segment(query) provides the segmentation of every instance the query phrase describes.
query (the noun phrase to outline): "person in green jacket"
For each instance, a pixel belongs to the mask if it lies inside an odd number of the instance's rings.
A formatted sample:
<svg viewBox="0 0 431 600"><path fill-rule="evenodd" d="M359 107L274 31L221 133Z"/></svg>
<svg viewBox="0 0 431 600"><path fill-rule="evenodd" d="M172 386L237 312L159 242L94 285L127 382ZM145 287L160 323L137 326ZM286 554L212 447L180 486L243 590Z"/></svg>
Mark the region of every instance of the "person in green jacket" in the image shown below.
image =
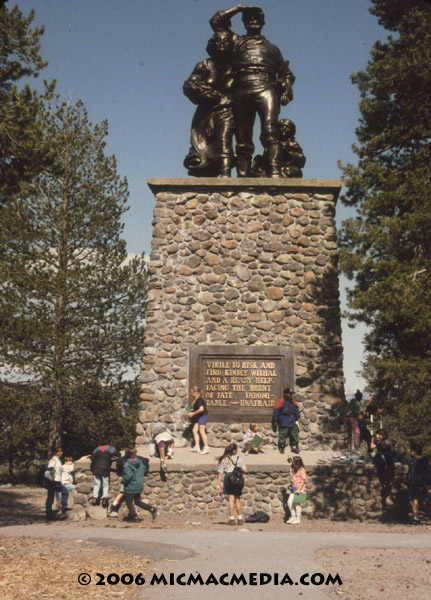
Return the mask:
<svg viewBox="0 0 431 600"><path fill-rule="evenodd" d="M148 472L148 468L143 458L137 456L137 450L126 449L124 455L125 461L122 483L124 485L125 499L129 513L125 520L132 521L139 521L135 506L138 506L150 512L154 521L157 515L157 508L142 501L140 497L143 490L145 474Z"/></svg>

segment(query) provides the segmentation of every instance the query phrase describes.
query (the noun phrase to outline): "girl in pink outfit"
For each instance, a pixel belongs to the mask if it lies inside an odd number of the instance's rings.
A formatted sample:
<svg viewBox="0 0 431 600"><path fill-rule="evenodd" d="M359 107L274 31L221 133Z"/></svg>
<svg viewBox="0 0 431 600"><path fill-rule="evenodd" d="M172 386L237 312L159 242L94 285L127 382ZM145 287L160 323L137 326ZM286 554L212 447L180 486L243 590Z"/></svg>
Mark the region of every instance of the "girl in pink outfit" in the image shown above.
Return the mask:
<svg viewBox="0 0 431 600"><path fill-rule="evenodd" d="M288 506L292 515L287 522L289 524L299 524L301 516L301 504L295 502L295 492L305 492L305 488L306 472L301 457L295 455L290 466L290 474L292 483L289 487L290 493L288 500Z"/></svg>

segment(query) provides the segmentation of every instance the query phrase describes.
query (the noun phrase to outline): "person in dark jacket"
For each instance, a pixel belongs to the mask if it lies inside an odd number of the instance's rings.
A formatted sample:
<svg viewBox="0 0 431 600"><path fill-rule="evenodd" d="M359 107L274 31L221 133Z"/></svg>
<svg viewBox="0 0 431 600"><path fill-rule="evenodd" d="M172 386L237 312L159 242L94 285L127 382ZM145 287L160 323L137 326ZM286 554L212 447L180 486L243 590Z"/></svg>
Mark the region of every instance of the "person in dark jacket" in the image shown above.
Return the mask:
<svg viewBox="0 0 431 600"><path fill-rule="evenodd" d="M97 506L100 502L100 489L102 486L102 505L104 508L108 508L109 502L109 485L110 481L109 477L111 468L112 461L121 456L119 452L105 440L102 440L92 453L90 458L91 464L91 470L93 473L94 478L93 487L93 495L92 504Z"/></svg>
<svg viewBox="0 0 431 600"><path fill-rule="evenodd" d="M141 458L137 457L137 450L126 449L124 456L125 460L123 477L121 482L124 486L125 498L126 503L129 513L125 520L136 521L139 519L134 506L138 506L150 512L154 521L157 515L157 509L141 500L140 496L143 490L144 482L144 477L148 470L146 463Z"/></svg>
<svg viewBox="0 0 431 600"><path fill-rule="evenodd" d="M408 483L408 496L412 506L413 518L413 525L421 524L419 517L419 503L426 499L427 493L431 486L431 471L428 459L422 456L422 445L413 442L410 446L410 459L407 483Z"/></svg>
<svg viewBox="0 0 431 600"><path fill-rule="evenodd" d="M272 425L273 431L279 430L278 447L281 454L285 452L286 441L288 437L292 452L299 453L298 445L299 443L299 428L297 423L300 418L300 413L297 402L294 398L290 388L286 388L283 393L283 397L275 404L273 412Z"/></svg>
<svg viewBox="0 0 431 600"><path fill-rule="evenodd" d="M360 443L360 431L358 422L358 418L360 413L360 405L362 398L362 394L358 389L353 398L349 402L347 406L346 414L347 434L348 434L347 441L347 448L350 452L352 444L352 434L353 438L354 450L355 452L359 451Z"/></svg>
<svg viewBox="0 0 431 600"><path fill-rule="evenodd" d="M395 467L392 452L392 444L385 429L379 429L371 442L371 449L375 451L373 462L376 467L377 473L381 488L382 507L386 510L386 500L390 493L391 489L392 481L395 475Z"/></svg>

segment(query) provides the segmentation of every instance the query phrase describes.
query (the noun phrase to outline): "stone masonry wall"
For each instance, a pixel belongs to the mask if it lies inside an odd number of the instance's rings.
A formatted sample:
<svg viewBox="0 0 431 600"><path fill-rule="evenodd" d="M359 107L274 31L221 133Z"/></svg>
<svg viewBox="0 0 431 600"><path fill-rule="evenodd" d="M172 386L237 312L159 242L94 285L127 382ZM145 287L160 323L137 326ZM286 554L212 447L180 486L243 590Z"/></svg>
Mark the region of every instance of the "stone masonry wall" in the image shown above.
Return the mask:
<svg viewBox="0 0 431 600"><path fill-rule="evenodd" d="M307 503L304 508L303 514L313 518L347 519L348 518L365 519L381 517L382 505L380 494L380 485L373 465L319 465L307 468ZM157 507L159 511L183 513L202 513L212 515L227 515L227 500L220 495L215 495L216 479L216 467L209 467L205 465L187 468L169 462L169 470L164 481L152 465L146 478L142 496L144 500ZM249 465L242 500L245 514L262 510L270 514L283 513L283 497L289 477L288 465L268 466L264 468ZM407 517L409 504L405 482L406 478L406 467L398 466L388 502L388 514L399 520ZM76 464L77 494L74 498L75 505L86 507L91 497L93 476L89 468L89 461L81 461ZM116 474L112 473L111 478L110 499L114 498L119 489L120 481Z"/></svg>
<svg viewBox="0 0 431 600"><path fill-rule="evenodd" d="M151 275L144 349L141 401L136 441L138 446L149 442L152 423L161 419L170 426L178 438L187 424L182 411L188 399L188 362L190 345L202 344L278 345L293 347L295 355L295 393L301 408L300 447L307 449L340 447L343 441L345 402L344 398L335 216L335 207L341 183L331 180L186 179L148 180L156 196L150 269ZM237 437L242 430L243 423L229 425L209 421L208 428L210 446L220 446ZM273 438L267 423L262 430Z"/></svg>

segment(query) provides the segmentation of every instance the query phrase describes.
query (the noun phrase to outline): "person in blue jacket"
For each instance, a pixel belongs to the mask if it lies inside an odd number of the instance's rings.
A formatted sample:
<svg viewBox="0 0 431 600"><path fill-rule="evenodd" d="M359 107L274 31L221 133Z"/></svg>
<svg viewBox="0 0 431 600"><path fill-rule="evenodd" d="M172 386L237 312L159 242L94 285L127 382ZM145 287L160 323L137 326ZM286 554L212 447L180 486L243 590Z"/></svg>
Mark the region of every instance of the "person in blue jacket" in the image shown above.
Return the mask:
<svg viewBox="0 0 431 600"><path fill-rule="evenodd" d="M279 452L284 455L287 438L289 439L291 450L296 453L299 453L298 445L299 443L299 428L297 424L300 418L300 413L297 402L294 398L290 388L285 388L283 392L283 396L274 406L272 422L272 426L274 433L278 429L279 432L278 443Z"/></svg>
<svg viewBox="0 0 431 600"><path fill-rule="evenodd" d="M129 513L125 520L133 521L137 521L138 517L135 506L139 507L150 512L154 521L157 515L157 508L142 501L140 496L143 490L145 473L147 473L148 469L144 461L137 456L137 450L126 449L124 455L125 461L124 468L123 477L121 482L124 486L125 500Z"/></svg>

